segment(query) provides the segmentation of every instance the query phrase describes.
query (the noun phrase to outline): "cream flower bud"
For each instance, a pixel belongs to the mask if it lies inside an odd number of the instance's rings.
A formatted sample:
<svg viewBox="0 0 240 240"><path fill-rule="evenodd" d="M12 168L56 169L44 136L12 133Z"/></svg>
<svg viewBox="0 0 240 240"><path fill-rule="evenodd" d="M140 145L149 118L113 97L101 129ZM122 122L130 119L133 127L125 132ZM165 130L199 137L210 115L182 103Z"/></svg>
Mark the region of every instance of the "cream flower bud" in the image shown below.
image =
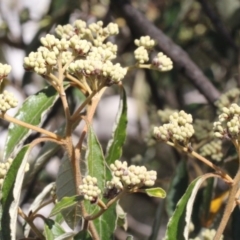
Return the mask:
<svg viewBox="0 0 240 240"><path fill-rule="evenodd" d="M0 80L6 77L7 77L11 70L11 66L7 64L1 64L0 62Z"/></svg>
<svg viewBox="0 0 240 240"><path fill-rule="evenodd" d="M148 61L149 59L148 53L146 49L142 46L141 46L137 48L134 52L135 59L140 63L144 63Z"/></svg>
<svg viewBox="0 0 240 240"><path fill-rule="evenodd" d="M17 106L18 102L18 101L13 94L5 90L1 95L0 93L0 111L4 112L10 109L11 108L15 108Z"/></svg>
<svg viewBox="0 0 240 240"><path fill-rule="evenodd" d="M157 69L161 71L168 71L172 69L173 68L173 64L172 60L161 52L159 53L158 53L157 57L154 58L152 62L152 67Z"/></svg>
<svg viewBox="0 0 240 240"><path fill-rule="evenodd" d="M135 45L137 45L139 47L141 46L147 49L150 49L154 47L156 43L153 39L150 38L150 36L143 36L139 39L137 39L134 41Z"/></svg>

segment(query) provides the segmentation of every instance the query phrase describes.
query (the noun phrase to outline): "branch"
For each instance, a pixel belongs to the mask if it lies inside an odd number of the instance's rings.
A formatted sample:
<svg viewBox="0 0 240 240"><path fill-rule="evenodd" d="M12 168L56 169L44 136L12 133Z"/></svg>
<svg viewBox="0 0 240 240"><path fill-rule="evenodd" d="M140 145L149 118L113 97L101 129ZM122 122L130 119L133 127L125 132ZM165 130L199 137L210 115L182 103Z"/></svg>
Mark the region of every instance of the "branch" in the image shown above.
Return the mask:
<svg viewBox="0 0 240 240"><path fill-rule="evenodd" d="M124 18L128 24L134 36L137 37L144 35L148 35L157 41L157 47L170 57L181 71L191 82L206 98L212 105L215 100L219 98L220 94L219 92L199 68L190 58L186 52L177 45L159 29L150 22L135 8L131 5L128 0L112 0L110 6L111 10L119 16Z"/></svg>

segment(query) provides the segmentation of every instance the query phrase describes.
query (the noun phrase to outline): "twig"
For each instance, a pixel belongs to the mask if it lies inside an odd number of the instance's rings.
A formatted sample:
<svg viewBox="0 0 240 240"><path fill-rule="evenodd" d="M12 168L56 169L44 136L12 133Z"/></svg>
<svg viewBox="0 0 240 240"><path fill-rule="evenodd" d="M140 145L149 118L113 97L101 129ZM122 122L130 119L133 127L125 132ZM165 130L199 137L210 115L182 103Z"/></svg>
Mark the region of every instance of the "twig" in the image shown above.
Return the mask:
<svg viewBox="0 0 240 240"><path fill-rule="evenodd" d="M21 126L35 131L41 133L57 140L59 141L57 142L64 142L64 139L60 136L56 134L39 127L34 125L32 125L10 116L5 113L0 113L0 118L1 118L9 122L11 122Z"/></svg>
<svg viewBox="0 0 240 240"><path fill-rule="evenodd" d="M219 240L228 222L232 212L234 209L237 203L236 201L236 197L238 193L239 189L240 175L240 165L239 165L238 171L235 177L234 178L229 194L226 207L224 211L224 213L219 226L217 230L216 234L213 240ZM240 164L240 147L238 145L237 148L236 147L238 153L239 163Z"/></svg>
<svg viewBox="0 0 240 240"><path fill-rule="evenodd" d="M22 212L21 208L18 208L18 213L31 227L31 228L34 232L40 239L45 240L45 237L43 235L37 228L33 222L31 218L30 220L29 217L25 215L23 211Z"/></svg>
<svg viewBox="0 0 240 240"><path fill-rule="evenodd" d="M220 168L218 167L210 161L202 156L196 152L195 151L191 151L186 147L182 147L184 146L177 145L169 141L168 140L167 144L176 148L181 151L183 151L196 158L204 163L208 166L215 170L217 174L219 174L222 178L224 180L228 183L229 183L233 184L234 180L226 173Z"/></svg>

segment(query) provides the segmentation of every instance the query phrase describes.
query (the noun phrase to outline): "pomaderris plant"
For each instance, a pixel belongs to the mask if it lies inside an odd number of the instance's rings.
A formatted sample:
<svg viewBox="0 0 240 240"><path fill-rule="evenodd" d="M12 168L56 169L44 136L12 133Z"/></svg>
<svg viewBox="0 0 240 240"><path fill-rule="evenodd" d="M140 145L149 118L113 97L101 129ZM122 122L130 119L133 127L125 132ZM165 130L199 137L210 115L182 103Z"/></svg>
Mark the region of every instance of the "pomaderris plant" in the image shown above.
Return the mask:
<svg viewBox="0 0 240 240"><path fill-rule="evenodd" d="M150 196L164 198L165 194L164 190L158 187L153 187L157 178L157 173L153 170L148 170L143 166L128 165L126 161L121 161L122 149L126 137L127 115L127 103L124 88L124 78L129 71L135 68L146 68L161 71L171 70L173 66L171 59L159 52L152 60L149 53L154 49L155 42L148 35L135 40L137 48L134 52L136 63L132 66L124 66L116 61L118 47L108 38L118 34L119 30L117 25L113 22L104 27L101 21L87 25L83 20L77 20L71 25L57 26L55 30L56 35L48 34L40 39L42 46L24 58L24 67L26 71L31 71L45 79L49 86L26 99L18 111L15 117L8 115L8 110L17 106L18 101L13 94L4 90L0 95L0 119L10 122L6 144L4 149L0 166L1 206L1 238L6 239L15 239L17 216L21 217L24 222L24 231L25 239L29 239L29 231L37 239L111 239L116 228L117 218L116 209L119 199L127 194L139 192L145 193ZM118 86L121 95L118 114L116 120L112 137L109 141L105 155L92 127L93 117L99 102L106 89L114 84ZM34 200L29 212L25 213L20 207L20 200L22 189L33 177L51 158L61 147L64 153L56 182L45 187L38 197ZM189 151L185 146L194 132L191 123L191 116L181 112L172 116L172 122L166 127L155 130L156 138L163 140ZM64 124L58 129L51 131L42 127L46 112L53 107L59 98L61 102L65 119ZM67 96L66 89L75 88L84 96L84 100L73 110ZM28 167L29 151L41 142L42 149ZM6 64L0 64L0 82L10 73L11 67ZM39 210L51 202L55 205L49 216L40 215ZM85 123L81 131L77 133L79 137L77 141L73 141L73 132L81 122ZM41 218L44 222L44 230L38 229L33 221L37 218ZM23 145L31 132L35 132L39 135L27 145ZM60 226L64 220L72 230L67 232ZM225 180L232 181L228 177L222 174Z"/></svg>

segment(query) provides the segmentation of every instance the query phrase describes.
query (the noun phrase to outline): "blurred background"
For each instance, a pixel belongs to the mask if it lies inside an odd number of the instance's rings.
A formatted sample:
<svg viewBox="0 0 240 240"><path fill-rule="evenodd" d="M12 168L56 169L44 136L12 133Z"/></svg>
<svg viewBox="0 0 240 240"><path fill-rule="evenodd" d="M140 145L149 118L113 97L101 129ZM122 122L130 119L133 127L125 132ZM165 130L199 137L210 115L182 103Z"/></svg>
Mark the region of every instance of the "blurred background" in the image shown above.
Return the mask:
<svg viewBox="0 0 240 240"><path fill-rule="evenodd" d="M221 94L238 87L240 83L239 71L240 15L240 0L140 0L136 1L104 0L40 0L0 0L0 62L12 65L12 71L8 78L1 85L1 90L8 89L16 94L21 104L27 96L35 93L47 84L44 79L30 72L25 72L23 66L23 58L31 52L36 50L40 45L39 39L47 33L52 33L57 25L71 23L78 18L90 23L101 20L106 24L112 21L118 23L120 30L120 34L111 40L118 45L118 62L125 66L134 64L133 52L135 48L133 41L143 35L148 35L157 40L156 51L162 51L174 61L174 67L172 71L164 73L146 70L133 70L123 81L128 97L128 136L122 158L132 164L146 165L148 169L155 169L158 173L157 185L169 192L167 200L151 198L142 194L129 195L120 202L127 215L127 225L118 228L115 235L116 239L126 239L127 233L133 235L135 239L163 239L167 222L180 198L191 181L197 176L209 171L206 167L162 143L155 143L150 134L152 126L166 122L166 116L175 111L183 109L201 122L194 122L203 134L203 129L207 132L206 136L193 138L193 144L197 149L213 140L208 135L211 131L211 124L216 118L219 106L216 102ZM212 182L203 187L197 199L198 203L202 202L204 189L209 186L213 188L208 206L208 216L204 218L201 214L203 206L196 207L193 215L195 228L193 235L197 235L202 227L217 226L219 217L222 213L227 188L223 183ZM119 95L117 87L111 87L106 93L100 104L94 120L94 128L104 147L111 136L112 127L118 107ZM61 152L44 164L32 182L23 193L22 204L26 210L36 196L47 183L55 180L62 154ZM235 151L228 143L224 143L219 149L218 164L225 167L233 176L237 165ZM44 123L47 128L55 129L63 121L60 103L56 103ZM8 124L0 120L0 151L3 147ZM82 99L75 91L69 90L68 95L73 108ZM225 232L226 239L233 239L233 231L230 226ZM214 213L210 205L215 203L210 199L220 199ZM32 153L32 161L37 161L34 158L40 149L36 148ZM18 109L14 109L10 114L14 115ZM36 137L33 133L28 141ZM59 122L53 121L58 116ZM202 143L203 138L208 140ZM239 213L235 213L238 219Z"/></svg>

